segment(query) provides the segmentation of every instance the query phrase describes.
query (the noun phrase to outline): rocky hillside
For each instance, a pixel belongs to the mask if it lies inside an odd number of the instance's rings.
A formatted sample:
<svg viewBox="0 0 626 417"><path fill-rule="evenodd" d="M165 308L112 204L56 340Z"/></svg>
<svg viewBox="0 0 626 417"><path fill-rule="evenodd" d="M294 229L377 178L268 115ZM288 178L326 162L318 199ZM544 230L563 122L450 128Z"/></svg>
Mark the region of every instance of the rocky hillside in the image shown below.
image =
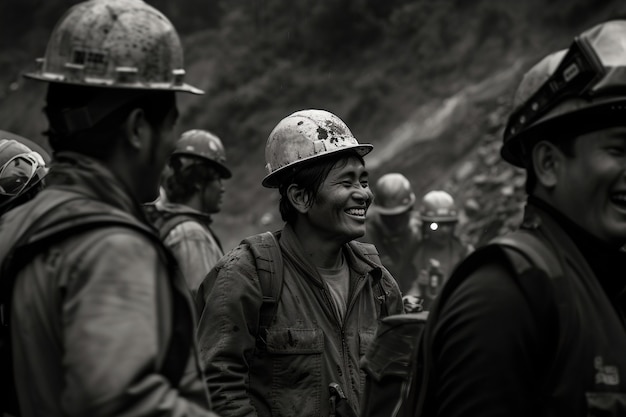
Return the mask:
<svg viewBox="0 0 626 417"><path fill-rule="evenodd" d="M189 82L206 90L204 97L180 97L179 105L182 115L178 129L203 128L214 131L224 140L235 177L229 181L223 212L216 216L215 226L227 247L231 247L247 234L279 227L276 194L259 186L264 164L263 145L273 126L284 116L302 108L325 108L343 118L360 141L375 144L375 149L367 160L374 181L385 172L400 171L410 178L419 196L432 188L449 189L467 210L461 227L465 239L476 243L503 230L513 223L520 204L520 174L497 160L500 132L510 105L510 97L524 69L551 50L566 47L575 33L606 19L626 16L623 0L532 0L513 2L482 0L341 0L314 2L295 0L265 0L261 2L242 2L222 0L147 0L168 15L182 34ZM78 0L8 0L0 3L0 129L10 130L46 145L41 133L47 125L41 114L43 87L20 78L21 71L32 67L33 59L43 54L48 33L66 8Z"/></svg>

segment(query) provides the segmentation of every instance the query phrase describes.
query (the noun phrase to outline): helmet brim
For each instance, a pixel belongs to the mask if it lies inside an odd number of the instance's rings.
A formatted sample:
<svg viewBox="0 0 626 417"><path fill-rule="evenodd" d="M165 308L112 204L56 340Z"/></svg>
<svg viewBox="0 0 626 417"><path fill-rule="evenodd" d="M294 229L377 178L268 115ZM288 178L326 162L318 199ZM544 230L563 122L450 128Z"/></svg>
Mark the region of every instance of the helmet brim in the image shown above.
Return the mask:
<svg viewBox="0 0 626 417"><path fill-rule="evenodd" d="M25 78L44 82L71 85L98 88L109 88L154 91L168 91L188 93L196 95L203 95L204 91L189 84L185 83L180 84L162 83L116 83L109 79L105 79L89 78L89 82L84 82L70 81L66 80L64 76L52 73L26 73L22 74Z"/></svg>
<svg viewBox="0 0 626 417"><path fill-rule="evenodd" d="M382 215L387 216L399 215L411 210L414 206L416 198L412 193L410 202L406 204L394 207L386 207L378 205L374 202L374 206L376 211Z"/></svg>
<svg viewBox="0 0 626 417"><path fill-rule="evenodd" d="M530 126L522 130L517 134L504 141L500 152L503 159L511 164L521 168L526 168L533 145L540 140L548 140L560 138L574 137L611 127L626 126L626 97L606 97L592 101L585 101L586 105L568 110L566 103L558 115L553 114L542 118Z"/></svg>
<svg viewBox="0 0 626 417"><path fill-rule="evenodd" d="M336 149L326 152L300 159L277 169L263 178L262 185L267 188L278 188L285 173L313 160L318 159L343 152L356 152L359 156L363 157L373 150L373 145L369 144L360 144L358 145L348 146Z"/></svg>

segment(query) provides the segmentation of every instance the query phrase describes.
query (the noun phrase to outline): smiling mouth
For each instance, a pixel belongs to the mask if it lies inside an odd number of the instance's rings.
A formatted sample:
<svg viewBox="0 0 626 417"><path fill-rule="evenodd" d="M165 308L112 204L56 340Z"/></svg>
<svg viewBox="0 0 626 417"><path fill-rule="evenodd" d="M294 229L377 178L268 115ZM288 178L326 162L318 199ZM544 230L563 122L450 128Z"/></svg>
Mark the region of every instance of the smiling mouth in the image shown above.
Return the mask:
<svg viewBox="0 0 626 417"><path fill-rule="evenodd" d="M616 193L613 193L610 198L612 203L618 206L622 209L626 209L626 192L620 192Z"/></svg>
<svg viewBox="0 0 626 417"><path fill-rule="evenodd" d="M366 209L362 208L351 208L353 209L349 209L345 210L346 213L352 216L365 217L366 211Z"/></svg>

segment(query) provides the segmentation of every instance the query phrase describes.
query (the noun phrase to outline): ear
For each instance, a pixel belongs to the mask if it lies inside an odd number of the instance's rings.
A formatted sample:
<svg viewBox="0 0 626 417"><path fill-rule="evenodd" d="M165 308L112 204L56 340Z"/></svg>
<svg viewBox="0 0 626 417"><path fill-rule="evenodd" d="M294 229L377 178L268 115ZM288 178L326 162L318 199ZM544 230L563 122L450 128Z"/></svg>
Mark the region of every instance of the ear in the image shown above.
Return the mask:
<svg viewBox="0 0 626 417"><path fill-rule="evenodd" d="M533 147L532 154L533 168L535 172L538 182L546 188L552 188L558 183L559 175L559 171L563 165L563 160L564 156L561 150L552 143L545 140L541 140Z"/></svg>
<svg viewBox="0 0 626 417"><path fill-rule="evenodd" d="M310 201L309 194L296 184L291 184L287 190L287 196L290 202L299 213L306 214L311 207Z"/></svg>
<svg viewBox="0 0 626 417"><path fill-rule="evenodd" d="M133 148L139 151L147 147L147 143L150 139L150 126L145 117L144 111L142 109L136 108L129 113L124 124L124 130L128 144Z"/></svg>

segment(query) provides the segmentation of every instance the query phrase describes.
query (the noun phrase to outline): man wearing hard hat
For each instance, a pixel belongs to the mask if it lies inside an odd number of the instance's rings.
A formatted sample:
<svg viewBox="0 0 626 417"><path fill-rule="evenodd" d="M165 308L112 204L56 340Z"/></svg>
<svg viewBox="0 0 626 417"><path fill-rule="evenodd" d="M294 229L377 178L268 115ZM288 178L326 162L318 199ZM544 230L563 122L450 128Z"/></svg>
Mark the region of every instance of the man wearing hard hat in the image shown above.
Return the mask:
<svg viewBox="0 0 626 417"><path fill-rule="evenodd" d="M366 235L359 240L375 245L380 255L382 263L390 272L396 280L402 293L406 295L417 276L417 272L413 264L412 259L420 236L418 219L414 215L414 206L416 198L409 181L405 176L399 173L389 173L380 177L376 183L374 203L367 214L367 220Z"/></svg>
<svg viewBox="0 0 626 417"><path fill-rule="evenodd" d="M626 335L625 324L626 257L623 249L626 241L626 20L616 20L597 25L576 37L568 49L549 54L525 74L515 96L515 108L504 131L503 159L526 170L528 199L523 222L520 229L476 251L460 264L444 288L431 311L425 332L422 374L415 379L417 415L456 416L615 416L626 416Z"/></svg>
<svg viewBox="0 0 626 417"><path fill-rule="evenodd" d="M281 197L279 208L285 225L281 232L253 236L224 256L201 285L197 299L200 315L198 334L204 368L215 409L223 416L354 416L360 404L363 381L359 363L382 317L402 312L401 296L395 281L381 265L374 246L354 241L364 235L366 214L373 198L363 157L373 149L371 145L358 143L344 122L335 115L324 110L302 110L294 113L280 121L269 135L266 146L266 177L261 181L265 187L277 188Z"/></svg>
<svg viewBox="0 0 626 417"><path fill-rule="evenodd" d="M199 129L193 129L183 133L179 139L166 167L161 184L165 197L145 206L147 213L159 231L164 242L174 253L189 288L194 295L205 276L223 255L223 251L220 241L211 228L212 216L221 210L222 198L225 189L222 181L232 176L230 169L226 165L226 154L221 140L211 132Z"/></svg>
<svg viewBox="0 0 626 417"><path fill-rule="evenodd" d="M462 243L455 233L456 226L459 219L458 209L453 198L448 192L441 190L432 190L425 194L422 200L419 212L421 223L421 232L422 238L411 255L411 261L417 273L407 294L419 296L423 301L422 305L425 310L429 310L457 263L469 254L471 249Z"/></svg>
<svg viewBox="0 0 626 417"><path fill-rule="evenodd" d="M175 272L174 259L144 218L141 204L157 198L160 174L175 143L173 128L177 117L176 92L202 93L184 82L182 47L175 29L165 16L141 0L92 0L74 5L55 26L39 68L26 77L48 83L45 112L50 126L47 133L54 156L44 189L31 201L4 215L0 224L0 258L3 262L2 289L2 330L10 329L12 371L0 373L2 411L23 416L146 416L214 416L198 364L193 306L183 278ZM11 405L9 388L16 388L17 394Z"/></svg>

